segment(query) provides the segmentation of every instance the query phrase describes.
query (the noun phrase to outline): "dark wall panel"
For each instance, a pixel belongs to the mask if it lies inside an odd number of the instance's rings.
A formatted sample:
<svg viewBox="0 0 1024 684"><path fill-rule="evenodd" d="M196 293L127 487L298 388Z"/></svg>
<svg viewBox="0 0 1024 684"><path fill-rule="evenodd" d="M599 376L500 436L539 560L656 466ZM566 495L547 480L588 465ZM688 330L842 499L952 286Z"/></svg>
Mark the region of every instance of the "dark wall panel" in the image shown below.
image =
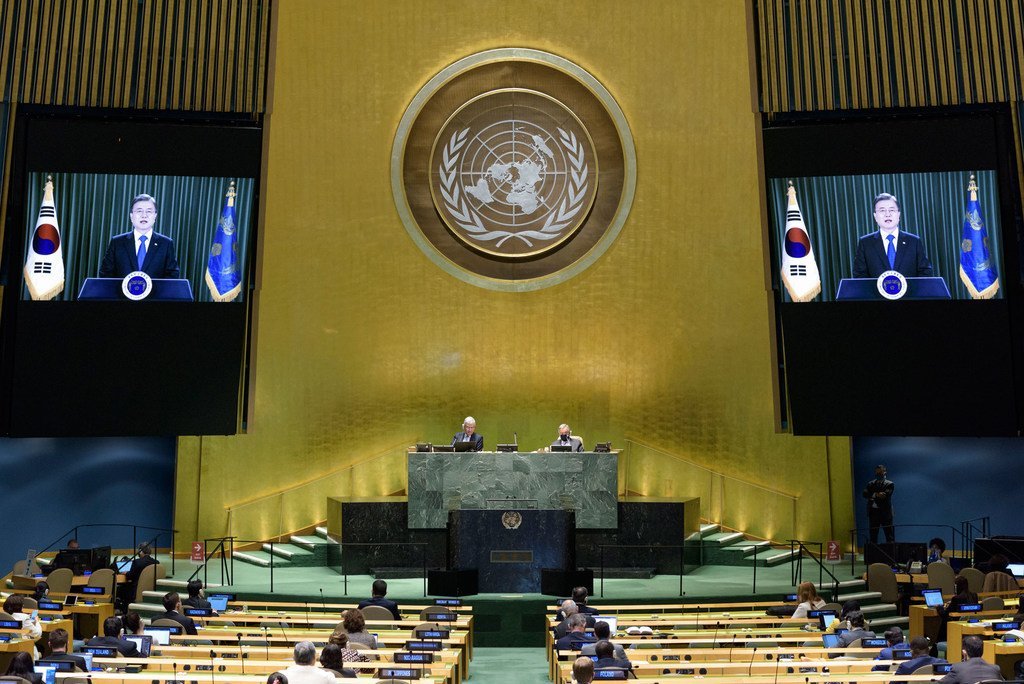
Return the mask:
<svg viewBox="0 0 1024 684"><path fill-rule="evenodd" d="M0 467L7 492L0 557L0 573L7 573L29 548L39 551L52 542L65 542L59 536L78 524L126 524L168 529L172 527L176 439L155 437L126 439L12 439L0 438ZM79 529L79 541L83 547L109 544L116 548L129 548L133 541L131 528L94 527ZM156 531L139 529L138 542L156 535ZM157 540L160 545L170 545L166 535Z"/></svg>

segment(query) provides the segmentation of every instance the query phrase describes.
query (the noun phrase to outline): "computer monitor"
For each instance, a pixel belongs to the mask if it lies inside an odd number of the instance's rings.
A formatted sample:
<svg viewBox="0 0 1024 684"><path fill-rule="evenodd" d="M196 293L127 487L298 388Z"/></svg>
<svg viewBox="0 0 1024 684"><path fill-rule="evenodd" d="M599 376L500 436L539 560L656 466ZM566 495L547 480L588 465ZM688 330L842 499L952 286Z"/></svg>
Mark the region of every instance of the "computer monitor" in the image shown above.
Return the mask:
<svg viewBox="0 0 1024 684"><path fill-rule="evenodd" d="M93 662L94 654L90 652L81 652L79 653L75 653L76 656L81 657L86 661L86 671L91 671L93 668Z"/></svg>
<svg viewBox="0 0 1024 684"><path fill-rule="evenodd" d="M454 450L456 452L467 452L472 450L473 443L470 441L458 441L453 444Z"/></svg>
<svg viewBox="0 0 1024 684"><path fill-rule="evenodd" d="M617 616L612 616L594 615L595 622L601 621L608 623L610 636L614 637L617 631Z"/></svg>
<svg viewBox="0 0 1024 684"><path fill-rule="evenodd" d="M45 684L55 684L56 679L55 676L57 671L55 667L50 667L35 665L33 668L34 672L40 674L44 683Z"/></svg>
<svg viewBox="0 0 1024 684"><path fill-rule="evenodd" d="M128 635L124 637L127 640L132 642L136 645L137 649L142 657L149 657L154 639L152 635L144 634L142 635ZM169 639L169 632L168 634L168 641Z"/></svg>
<svg viewBox="0 0 1024 684"><path fill-rule="evenodd" d="M91 554L90 569L93 571L109 567L111 563L111 546L105 546L95 547L90 550Z"/></svg>
<svg viewBox="0 0 1024 684"><path fill-rule="evenodd" d="M834 634L830 633L822 634L822 643L825 648L837 648L839 645L839 635Z"/></svg>
<svg viewBox="0 0 1024 684"><path fill-rule="evenodd" d="M66 594L64 604L66 606L73 606L77 604L78 596L74 594Z"/></svg>
<svg viewBox="0 0 1024 684"><path fill-rule="evenodd" d="M224 595L215 594L207 597L212 609L217 612L223 612L227 610L228 596Z"/></svg>
<svg viewBox="0 0 1024 684"><path fill-rule="evenodd" d="M116 565L118 574L127 574L131 568L133 561L131 560L122 560L118 561Z"/></svg>
<svg viewBox="0 0 1024 684"><path fill-rule="evenodd" d="M924 597L926 606L933 608L935 608L943 605L942 593L940 589L927 589L921 592L923 597Z"/></svg>
<svg viewBox="0 0 1024 684"><path fill-rule="evenodd" d="M553 445L549 448L551 452L572 452L572 445Z"/></svg>
<svg viewBox="0 0 1024 684"><path fill-rule="evenodd" d="M1024 577L1024 563L1012 563L1007 566L1007 571L1011 573L1017 577Z"/></svg>
<svg viewBox="0 0 1024 684"><path fill-rule="evenodd" d="M143 634L152 637L152 642L162 646L169 646L171 633L170 628L164 627L158 627L148 626L143 629Z"/></svg>
<svg viewBox="0 0 1024 684"><path fill-rule="evenodd" d="M819 612L819 625L822 630L827 630L837 618L837 613L834 611L827 611L823 610Z"/></svg>

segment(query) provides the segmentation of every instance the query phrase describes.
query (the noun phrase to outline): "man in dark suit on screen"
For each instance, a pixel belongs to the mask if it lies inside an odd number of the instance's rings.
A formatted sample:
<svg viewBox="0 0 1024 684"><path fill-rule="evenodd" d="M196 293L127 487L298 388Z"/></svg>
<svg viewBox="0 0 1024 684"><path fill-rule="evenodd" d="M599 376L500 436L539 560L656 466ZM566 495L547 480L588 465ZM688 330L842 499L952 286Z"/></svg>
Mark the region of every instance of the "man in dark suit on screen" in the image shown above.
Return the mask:
<svg viewBox="0 0 1024 684"><path fill-rule="evenodd" d="M478 452L483 450L483 439L482 435L476 433L476 420L471 416L467 416L464 421L463 426L463 431L455 434L452 441L452 446L459 442L471 442L470 451Z"/></svg>
<svg viewBox="0 0 1024 684"><path fill-rule="evenodd" d="M899 226L901 215L900 206L896 197L885 192L875 196L873 214L878 230L862 237L858 240L853 270L853 278L876 278L886 271L895 270L907 277L930 277L933 273L932 266L925 251L923 243L919 237L901 230Z"/></svg>
<svg viewBox="0 0 1024 684"><path fill-rule="evenodd" d="M140 194L133 199L129 215L133 227L132 231L112 237L109 243L100 268L99 276L105 278L122 278L135 271L143 271L153 278L169 278L176 279L180 277L180 271L176 257L174 242L168 237L154 231L157 217L157 207L155 198L147 194Z"/></svg>

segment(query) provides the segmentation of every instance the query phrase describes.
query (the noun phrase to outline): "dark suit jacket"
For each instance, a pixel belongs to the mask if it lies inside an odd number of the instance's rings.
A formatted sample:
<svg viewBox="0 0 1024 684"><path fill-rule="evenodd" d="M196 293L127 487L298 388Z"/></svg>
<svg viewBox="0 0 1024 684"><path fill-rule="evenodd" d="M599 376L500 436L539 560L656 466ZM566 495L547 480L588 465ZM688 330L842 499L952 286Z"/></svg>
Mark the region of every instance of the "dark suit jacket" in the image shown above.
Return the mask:
<svg viewBox="0 0 1024 684"><path fill-rule="evenodd" d="M101 636L91 638L87 643L87 646L94 647L116 648L123 657L137 658L142 656L134 642L115 637Z"/></svg>
<svg viewBox="0 0 1024 684"><path fill-rule="evenodd" d="M887 270L895 270L907 277L927 277L933 275L932 266L925 252L923 244L918 236L908 233L900 229L898 235L894 268L890 269L886 249L887 243L883 242L880 232L876 231L860 238L857 245L853 271L853 278L876 278Z"/></svg>
<svg viewBox="0 0 1024 684"><path fill-rule="evenodd" d="M556 641L569 633L568 628L567 619L563 619L554 629L554 637ZM587 621L586 626L587 629L592 629L596 623L596 621L592 614L586 614Z"/></svg>
<svg viewBox="0 0 1024 684"><path fill-rule="evenodd" d="M182 600L182 606L199 609L205 609L212 610L212 606L210 602L204 598L194 597L196 598L189 597Z"/></svg>
<svg viewBox="0 0 1024 684"><path fill-rule="evenodd" d="M627 659L626 661L614 658L603 658L596 661L594 665L594 669L609 668L631 669L631 664Z"/></svg>
<svg viewBox="0 0 1024 684"><path fill-rule="evenodd" d="M972 684L985 680L1004 680L999 667L985 661L981 658L977 657L953 664L951 672L942 677L939 682L945 684Z"/></svg>
<svg viewBox="0 0 1024 684"><path fill-rule="evenodd" d="M134 584L138 582L139 577L144 569L150 565L158 564L160 562L151 555L141 556L133 560L132 565L125 577L127 582Z"/></svg>
<svg viewBox="0 0 1024 684"><path fill-rule="evenodd" d="M111 238L100 268L99 276L107 278L121 278L138 269L137 258L137 247L134 240L134 233L130 231ZM180 278L180 273L173 241L168 237L153 231L147 243L147 251L142 270L153 278Z"/></svg>
<svg viewBox="0 0 1024 684"><path fill-rule="evenodd" d="M484 444L482 435L478 433L474 433L469 440L472 444L471 451L482 451ZM463 440L465 434L463 431L455 434L452 441L452 445Z"/></svg>
<svg viewBox="0 0 1024 684"><path fill-rule="evenodd" d="M197 628L192 618L185 616L173 611L163 613L152 616L152 620L167 619L174 621L182 625L186 634L193 635L197 635Z"/></svg>
<svg viewBox="0 0 1024 684"><path fill-rule="evenodd" d="M88 671L86 660L80 656L66 653L61 653L59 654L53 654L43 659L47 660L67 662L73 662L81 671L86 672Z"/></svg>
<svg viewBox="0 0 1024 684"><path fill-rule="evenodd" d="M917 669L924 666L944 663L947 661L927 655L924 655L907 660L901 663L894 674L900 675L911 674Z"/></svg>
<svg viewBox="0 0 1024 684"><path fill-rule="evenodd" d="M570 650L572 642L583 642L592 643L598 641L592 633L570 632L556 641L556 649L561 650Z"/></svg>
<svg viewBox="0 0 1024 684"><path fill-rule="evenodd" d="M374 598L364 600L359 603L357 607L360 609L371 605L383 607L389 610L397 621L401 618L399 612L397 603L391 600L381 597L372 597Z"/></svg>

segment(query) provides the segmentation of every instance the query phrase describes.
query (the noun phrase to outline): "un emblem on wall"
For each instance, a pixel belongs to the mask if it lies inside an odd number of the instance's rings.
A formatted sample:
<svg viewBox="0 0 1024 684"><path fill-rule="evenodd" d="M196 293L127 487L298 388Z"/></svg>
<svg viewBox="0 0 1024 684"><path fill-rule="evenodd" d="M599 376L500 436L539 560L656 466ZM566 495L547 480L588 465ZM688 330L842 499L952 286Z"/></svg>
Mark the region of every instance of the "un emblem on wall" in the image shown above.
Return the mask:
<svg viewBox="0 0 1024 684"><path fill-rule="evenodd" d="M635 183L635 154L626 120L609 92L585 70L557 56L533 50L505 49L483 52L458 61L432 78L413 99L398 129L392 155L392 185L397 208L410 237L432 261L453 276L482 287L519 291L537 289L564 281L594 263L616 238L630 210Z"/></svg>
<svg viewBox="0 0 1024 684"><path fill-rule="evenodd" d="M458 110L441 131L433 149L431 187L436 208L455 236L473 249L496 255L517 258L533 256L558 247L582 225L596 196L598 174L596 153L586 129L563 104L541 93L509 88L485 94Z"/></svg>

